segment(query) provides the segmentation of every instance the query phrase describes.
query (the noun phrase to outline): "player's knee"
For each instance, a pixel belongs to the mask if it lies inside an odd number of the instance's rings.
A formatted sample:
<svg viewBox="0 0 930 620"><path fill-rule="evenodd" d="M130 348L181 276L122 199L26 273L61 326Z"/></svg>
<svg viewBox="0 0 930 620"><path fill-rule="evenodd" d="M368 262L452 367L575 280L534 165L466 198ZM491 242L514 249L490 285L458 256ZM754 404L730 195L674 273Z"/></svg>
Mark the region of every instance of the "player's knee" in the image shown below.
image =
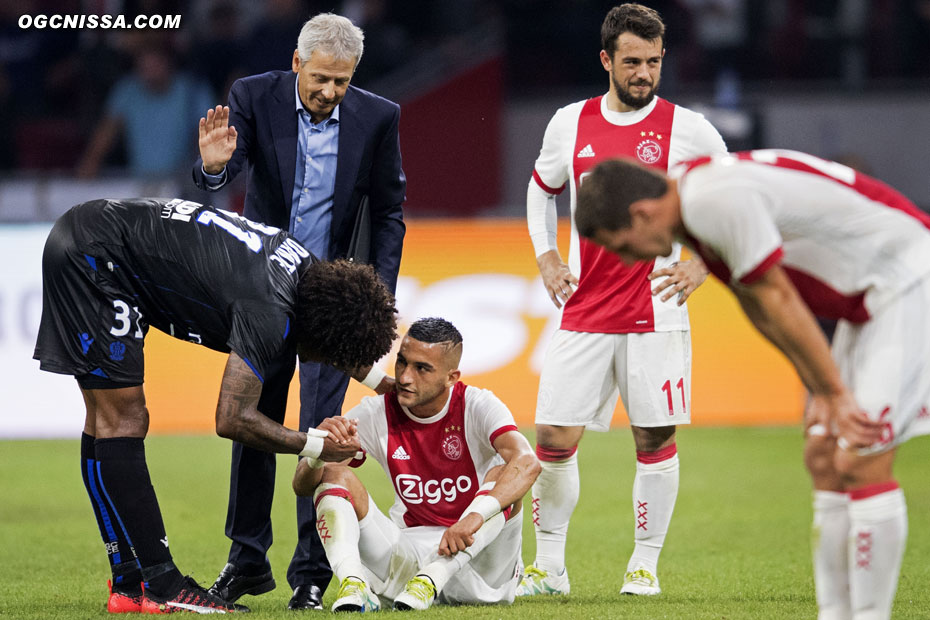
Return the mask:
<svg viewBox="0 0 930 620"><path fill-rule="evenodd" d="M640 427L635 426L631 427L637 452L655 452L668 447L675 443L676 426L648 427Z"/></svg>
<svg viewBox="0 0 930 620"><path fill-rule="evenodd" d="M820 437L809 437L805 443L804 456L805 466L810 474L815 480L835 476L837 471L834 464L834 456L836 452L835 446L835 442L832 438Z"/></svg>
<svg viewBox="0 0 930 620"><path fill-rule="evenodd" d="M569 451L574 452L583 434L584 430L584 426L574 427L570 426L566 427L538 424L536 425L537 441L537 449L542 448L546 450L557 451Z"/></svg>

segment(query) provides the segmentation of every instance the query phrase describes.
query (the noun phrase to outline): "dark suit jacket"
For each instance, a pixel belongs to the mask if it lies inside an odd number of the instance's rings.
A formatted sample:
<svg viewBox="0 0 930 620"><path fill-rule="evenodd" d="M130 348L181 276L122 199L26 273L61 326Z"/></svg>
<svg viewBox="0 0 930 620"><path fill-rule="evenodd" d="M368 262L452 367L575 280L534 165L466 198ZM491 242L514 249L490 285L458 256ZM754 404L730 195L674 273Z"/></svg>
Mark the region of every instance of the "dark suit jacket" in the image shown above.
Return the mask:
<svg viewBox="0 0 930 620"><path fill-rule="evenodd" d="M406 182L401 163L398 128L400 109L397 104L351 85L340 105L338 150L330 244L332 258L344 257L348 249L358 208L363 196L368 195L371 218L371 237L370 262L391 290L395 289L405 231L402 213ZM238 132L237 148L227 165L227 184L245 167L247 176L247 190L244 209L244 217L287 230L289 225L296 165L298 120L295 105L295 72L274 71L237 80L229 93L230 122ZM202 170L202 161L199 157L193 167L193 178L198 187L209 191Z"/></svg>

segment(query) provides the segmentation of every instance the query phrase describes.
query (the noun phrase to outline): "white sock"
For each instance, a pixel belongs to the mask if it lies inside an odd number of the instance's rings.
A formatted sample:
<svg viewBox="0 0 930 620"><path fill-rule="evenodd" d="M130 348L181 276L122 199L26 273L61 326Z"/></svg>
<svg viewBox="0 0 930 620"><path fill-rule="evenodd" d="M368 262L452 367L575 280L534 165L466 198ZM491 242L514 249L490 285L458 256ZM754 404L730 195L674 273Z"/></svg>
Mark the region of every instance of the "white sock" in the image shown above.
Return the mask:
<svg viewBox="0 0 930 620"><path fill-rule="evenodd" d="M679 461L676 447L674 445L654 453L637 452L637 469L633 486L634 530L634 549L628 564L627 571L635 570L638 566L643 566L655 575L659 556L667 533L677 497L679 482ZM650 462L653 458L661 458L661 460Z"/></svg>
<svg viewBox="0 0 930 620"><path fill-rule="evenodd" d="M850 590L853 618L857 620L882 620L890 618L907 535L907 513L903 491L893 482L852 490L849 513L850 522L849 557Z"/></svg>
<svg viewBox="0 0 930 620"><path fill-rule="evenodd" d="M431 579L436 588L437 595L445 586L449 579L498 537L502 530L505 523L504 513L498 513L481 526L474 535L474 543L466 549L451 556L441 556L419 571L418 575L426 575Z"/></svg>
<svg viewBox="0 0 930 620"><path fill-rule="evenodd" d="M347 489L342 486L324 483L319 485L314 495L317 515L316 527L328 560L336 577L340 582L345 578L351 576L365 581L365 576L360 557L358 544L359 540L359 523Z"/></svg>
<svg viewBox="0 0 930 620"><path fill-rule="evenodd" d="M813 497L812 551L816 596L819 611L818 620L850 620L851 616L847 554L849 527L849 495L845 493L820 490L814 490Z"/></svg>
<svg viewBox="0 0 930 620"><path fill-rule="evenodd" d="M567 534L570 518L578 501L580 484L577 460L577 451L567 459L560 461L550 461L540 460L542 470L532 488L532 513L537 545L535 564L540 569L560 575L565 567L565 550Z"/></svg>

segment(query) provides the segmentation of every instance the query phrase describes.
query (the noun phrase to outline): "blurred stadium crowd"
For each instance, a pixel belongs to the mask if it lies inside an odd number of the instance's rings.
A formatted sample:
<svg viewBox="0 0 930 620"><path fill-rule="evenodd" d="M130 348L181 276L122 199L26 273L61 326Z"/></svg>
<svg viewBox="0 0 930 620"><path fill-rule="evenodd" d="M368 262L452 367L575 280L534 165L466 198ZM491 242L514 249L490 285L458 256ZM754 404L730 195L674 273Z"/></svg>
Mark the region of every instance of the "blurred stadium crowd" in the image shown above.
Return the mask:
<svg viewBox="0 0 930 620"><path fill-rule="evenodd" d="M288 67L299 29L308 16L324 10L347 15L366 32L366 50L353 83L380 93L379 86L413 78L410 61L441 48L444 54L470 55L474 31L496 33L504 60L504 92L507 97L542 95L579 88L603 89L603 72L597 61L597 26L614 1L464 0L266 0L21 0L0 3L0 175L46 169L91 179L105 169L139 174L179 174L190 166L195 154L196 122L208 106L225 101L229 85L241 76ZM669 61L663 73L663 95L673 97L682 92L708 93L718 107L737 107L744 89L828 88L854 92L930 82L930 0L653 0L646 2L661 12L669 26ZM183 16L180 30L22 29L16 24L20 15L41 13L156 14ZM158 109L149 109L152 93L157 93ZM404 104L403 92L387 94Z"/></svg>

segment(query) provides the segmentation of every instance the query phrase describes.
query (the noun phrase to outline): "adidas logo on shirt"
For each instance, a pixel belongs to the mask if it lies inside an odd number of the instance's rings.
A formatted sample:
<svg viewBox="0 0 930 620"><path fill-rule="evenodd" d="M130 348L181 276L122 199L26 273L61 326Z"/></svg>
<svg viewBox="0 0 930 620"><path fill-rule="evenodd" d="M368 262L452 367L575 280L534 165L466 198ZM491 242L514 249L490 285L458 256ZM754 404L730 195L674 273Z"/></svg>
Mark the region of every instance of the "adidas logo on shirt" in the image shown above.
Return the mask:
<svg viewBox="0 0 930 620"><path fill-rule="evenodd" d="M589 144L582 149L577 153L577 158L595 157L595 153L591 145Z"/></svg>
<svg viewBox="0 0 930 620"><path fill-rule="evenodd" d="M392 459L399 460L410 460L410 457L404 449L403 446L399 446L392 455Z"/></svg>

